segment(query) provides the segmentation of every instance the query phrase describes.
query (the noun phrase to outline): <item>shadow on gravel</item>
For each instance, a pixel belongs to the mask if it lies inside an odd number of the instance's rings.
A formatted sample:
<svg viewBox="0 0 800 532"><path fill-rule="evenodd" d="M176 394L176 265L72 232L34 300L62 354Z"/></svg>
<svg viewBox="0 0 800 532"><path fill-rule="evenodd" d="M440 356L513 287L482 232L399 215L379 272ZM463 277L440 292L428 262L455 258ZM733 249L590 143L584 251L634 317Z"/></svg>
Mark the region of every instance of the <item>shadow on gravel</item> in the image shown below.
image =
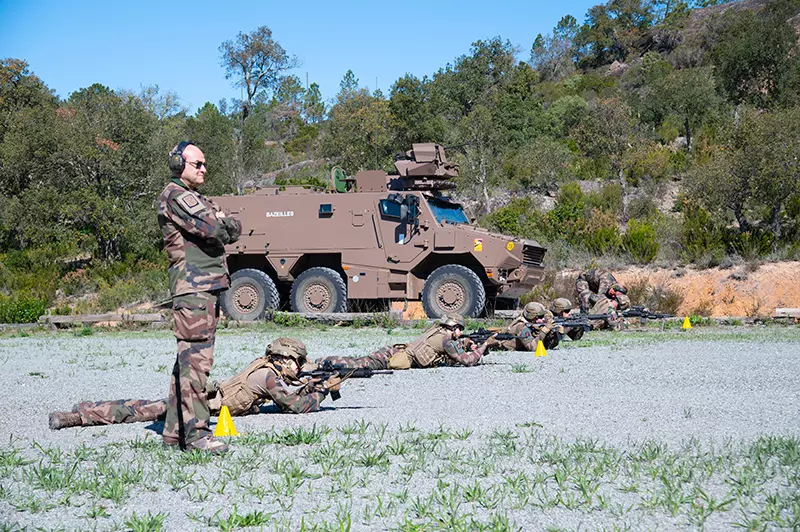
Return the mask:
<svg viewBox="0 0 800 532"><path fill-rule="evenodd" d="M159 435L162 435L164 427L164 422L160 421L156 421L144 427L146 430L150 430Z"/></svg>

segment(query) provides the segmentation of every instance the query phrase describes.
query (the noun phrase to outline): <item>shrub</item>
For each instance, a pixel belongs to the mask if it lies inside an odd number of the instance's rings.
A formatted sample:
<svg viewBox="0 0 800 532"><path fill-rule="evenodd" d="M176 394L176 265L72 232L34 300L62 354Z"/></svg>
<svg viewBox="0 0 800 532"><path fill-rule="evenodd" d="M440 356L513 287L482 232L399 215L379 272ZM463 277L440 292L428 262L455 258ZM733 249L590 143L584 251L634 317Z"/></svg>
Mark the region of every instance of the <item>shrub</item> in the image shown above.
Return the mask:
<svg viewBox="0 0 800 532"><path fill-rule="evenodd" d="M683 222L681 230L681 238L682 258L689 262L694 262L701 266L710 267L719 264L724 255L723 239L720 231L715 225L708 212L703 208L687 202L683 207Z"/></svg>
<svg viewBox="0 0 800 532"><path fill-rule="evenodd" d="M622 238L622 246L632 257L638 264L649 264L657 257L659 246L655 229L648 222L639 222L635 220L630 220L627 231Z"/></svg>
<svg viewBox="0 0 800 532"><path fill-rule="evenodd" d="M752 232L748 231L743 233L737 233L729 238L729 245L733 252L737 254L747 261L753 261L767 255L772 252L773 237L770 233L756 231Z"/></svg>
<svg viewBox="0 0 800 532"><path fill-rule="evenodd" d="M24 295L18 295L14 296L0 296L0 323L33 323L37 322L38 318L44 314L47 304L45 300L34 296Z"/></svg>
<svg viewBox="0 0 800 532"><path fill-rule="evenodd" d="M616 252L620 249L622 243L615 217L611 214L594 209L587 223L580 242L585 248L594 253L599 254L604 254Z"/></svg>

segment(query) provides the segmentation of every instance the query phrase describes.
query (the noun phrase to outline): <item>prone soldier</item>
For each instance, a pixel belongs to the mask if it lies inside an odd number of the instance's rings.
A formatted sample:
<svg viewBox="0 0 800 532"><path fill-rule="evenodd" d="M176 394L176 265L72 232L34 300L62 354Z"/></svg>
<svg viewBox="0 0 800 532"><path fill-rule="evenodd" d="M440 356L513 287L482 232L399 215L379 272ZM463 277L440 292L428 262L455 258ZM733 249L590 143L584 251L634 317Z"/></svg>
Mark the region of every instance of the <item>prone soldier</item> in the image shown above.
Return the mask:
<svg viewBox="0 0 800 532"><path fill-rule="evenodd" d="M258 413L260 405L272 400L283 412L302 413L318 411L321 403L331 392L337 392L342 380L337 376L332 376L323 381L315 380L303 382L297 378L299 370L307 361L307 352L303 342L289 338L278 338L267 346L265 355L253 361L242 371L233 377L221 383L212 382L204 395L213 414L217 414L222 406L227 406L233 416ZM49 418L50 428L54 430L74 426L88 426L151 421L164 418L167 411L167 399L155 400L126 400L95 402L83 402L77 405L69 412L52 412Z"/></svg>
<svg viewBox="0 0 800 532"><path fill-rule="evenodd" d="M554 319L569 319L572 308L572 304L570 300L566 298L556 298L551 305L550 312L554 315ZM556 323L559 336L567 335L571 340L576 341L582 338L585 331L585 327L565 327L564 325Z"/></svg>
<svg viewBox="0 0 800 532"><path fill-rule="evenodd" d="M627 289L623 284L617 281L610 271L594 268L580 274L576 281L575 291L580 305L581 312L585 313L603 298L613 300L617 294L627 294Z"/></svg>
<svg viewBox="0 0 800 532"><path fill-rule="evenodd" d="M603 315L608 316L601 319L589 319L592 329L621 329L623 322L621 312L630 308L630 300L626 294L618 293L613 299L605 298L599 299L590 310L589 314L594 316Z"/></svg>
<svg viewBox="0 0 800 532"><path fill-rule="evenodd" d="M377 351L364 357L329 357L316 361L317 365L327 364L343 368L361 368L402 370L412 368L427 368L439 366L473 366L478 364L488 348L488 341L479 347L470 340L461 336L465 327L464 319L459 315L443 316L439 321L427 329L421 336L409 343L383 347Z"/></svg>
<svg viewBox="0 0 800 532"><path fill-rule="evenodd" d="M547 350L556 347L559 341L557 327L553 321L553 314L540 303L536 302L529 302L523 309L522 313L507 326L504 332L512 335L516 338L499 341L495 339L489 341L490 349L499 349L509 351L535 351L540 340Z"/></svg>

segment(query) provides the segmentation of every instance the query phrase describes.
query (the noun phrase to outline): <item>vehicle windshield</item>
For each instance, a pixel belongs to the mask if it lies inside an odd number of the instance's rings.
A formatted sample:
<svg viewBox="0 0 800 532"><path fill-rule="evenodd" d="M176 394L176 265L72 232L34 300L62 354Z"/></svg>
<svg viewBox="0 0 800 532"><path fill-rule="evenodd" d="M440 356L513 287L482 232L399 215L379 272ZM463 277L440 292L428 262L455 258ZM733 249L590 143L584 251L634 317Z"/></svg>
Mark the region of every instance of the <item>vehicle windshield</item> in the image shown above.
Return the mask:
<svg viewBox="0 0 800 532"><path fill-rule="evenodd" d="M439 224L442 224L446 222L467 224L469 223L461 205L434 198L428 198L428 202L432 212Z"/></svg>

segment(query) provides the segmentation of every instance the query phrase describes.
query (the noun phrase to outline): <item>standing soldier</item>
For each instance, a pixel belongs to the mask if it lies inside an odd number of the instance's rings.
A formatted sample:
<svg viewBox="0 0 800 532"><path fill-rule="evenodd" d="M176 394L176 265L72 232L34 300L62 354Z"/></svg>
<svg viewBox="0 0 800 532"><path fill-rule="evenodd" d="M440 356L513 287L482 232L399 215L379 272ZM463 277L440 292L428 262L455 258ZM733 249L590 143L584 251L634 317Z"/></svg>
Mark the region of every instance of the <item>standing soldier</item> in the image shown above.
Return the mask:
<svg viewBox="0 0 800 532"><path fill-rule="evenodd" d="M235 416L258 413L260 405L272 400L283 412L302 413L318 411L322 400L331 392L337 390L342 381L336 374L323 381L300 382L297 377L300 368L306 363L307 353L303 342L289 338L279 338L267 346L265 355L253 361L242 371L230 379L221 383L214 382L206 394L211 411L217 414L222 406L228 406L231 415ZM51 430L75 426L85 426L154 421L163 418L167 410L167 399L155 400L124 400L80 403L69 412L52 412L49 417Z"/></svg>
<svg viewBox="0 0 800 532"><path fill-rule="evenodd" d="M178 445L182 449L196 449L218 453L227 451L227 445L214 439L209 428L210 412L205 390L207 378L213 364L213 353L219 308L218 301L219 293L229 287L229 277L225 257L224 245L237 241L241 233L241 224L237 219L227 217L216 204L196 191L197 187L203 184L207 168L203 152L190 141L182 141L170 153L168 163L173 176L158 198L158 220L169 261L169 284L172 301L175 334L178 348L176 361L172 372L163 438L167 445Z"/></svg>
<svg viewBox="0 0 800 532"><path fill-rule="evenodd" d="M575 290L580 306L581 312L585 313L602 298L613 300L617 294L627 294L627 289L623 284L617 281L610 271L599 269L592 269L583 272L577 277Z"/></svg>

